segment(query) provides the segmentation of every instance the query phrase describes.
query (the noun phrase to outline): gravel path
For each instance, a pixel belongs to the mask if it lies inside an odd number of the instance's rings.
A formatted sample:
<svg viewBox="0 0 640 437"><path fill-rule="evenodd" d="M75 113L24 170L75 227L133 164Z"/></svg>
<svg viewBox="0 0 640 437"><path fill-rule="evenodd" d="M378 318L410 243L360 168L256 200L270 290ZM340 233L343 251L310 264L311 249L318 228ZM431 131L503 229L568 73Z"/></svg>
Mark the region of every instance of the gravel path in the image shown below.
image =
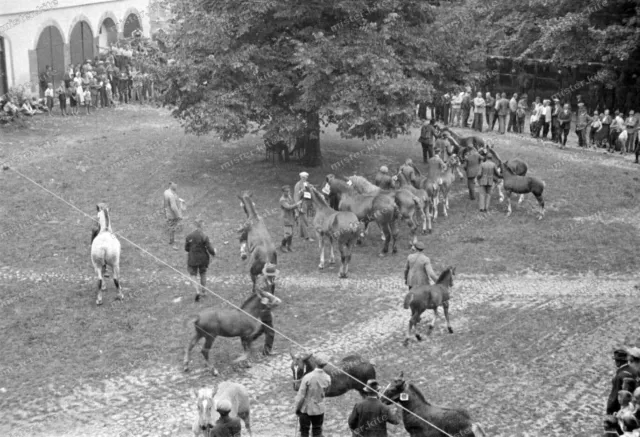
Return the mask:
<svg viewBox="0 0 640 437"><path fill-rule="evenodd" d="M395 277L363 280L309 277L282 278L282 286L295 282L297 287L324 281L327 287L345 291L366 291L374 295L372 317L361 324L346 323L340 332L323 333L304 345L309 349L326 351L336 359L356 351L375 361L380 381L388 381L396 370L403 369L420 386L460 384L441 400L444 404L465 405L492 435L564 435L582 421L566 424L573 416L598 414L603 402L602 391L610 376L595 372L579 378L569 369L544 365L549 354L569 354L572 358L584 343L598 344L619 341L615 327L622 323L620 318L606 315L612 302L636 297L635 282L623 279L587 277L569 279L557 276L528 275L519 277L457 277L450 314L455 335L446 335L442 316L434 334L422 343L413 343L406 349L401 344L409 314L400 305L405 292ZM261 359L249 369L220 369L223 373L218 380L204 374L202 357L194 358L191 375L182 373L179 365L138 370L126 375L97 381L73 388L59 387L53 382L18 405L2 405L4 419L0 434L11 436L187 436L195 414L191 389L229 379L246 385L253 397L252 420L256 437L293 435L295 423L291 414L293 395L287 352L267 360ZM526 344L514 345L504 333L519 326L535 324L536 316L543 320L545 312L579 307L599 308L607 323L599 323L586 332L570 332L558 325ZM541 391L549 381L555 381L565 390L536 403L536 415L527 417L527 434L521 434L522 427L514 425L524 413L505 408L505 402L514 406L521 403L522 390ZM354 391L341 398L328 400L327 436L347 436L346 419L351 405L359 399ZM523 371L517 361L507 358L509 354L521 355L541 368L537 373L533 367L521 378L514 377ZM579 397L581 401L574 410L568 411L561 405L572 406ZM393 427L392 435L406 435L401 427ZM471 402L463 397L470 391L478 394ZM15 276L16 272L3 272L0 277ZM564 416L560 422L554 415L561 412ZM234 281L234 276L217 280ZM31 276L30 281L47 280ZM484 363L474 369L471 363ZM494 320L482 321L489 314ZM628 316L636 309L623 311ZM286 349L277 339L276 345ZM432 377L436 371L438 383Z"/></svg>

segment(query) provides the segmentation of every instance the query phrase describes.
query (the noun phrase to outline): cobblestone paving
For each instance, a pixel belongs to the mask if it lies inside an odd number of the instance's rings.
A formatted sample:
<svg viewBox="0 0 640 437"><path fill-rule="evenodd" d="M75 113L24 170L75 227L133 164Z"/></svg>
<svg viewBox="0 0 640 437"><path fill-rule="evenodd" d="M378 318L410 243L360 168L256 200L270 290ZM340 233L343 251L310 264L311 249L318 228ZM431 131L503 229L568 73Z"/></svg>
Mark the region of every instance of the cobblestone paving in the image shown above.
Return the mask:
<svg viewBox="0 0 640 437"><path fill-rule="evenodd" d="M321 333L304 346L313 350L324 350L337 359L349 353L358 352L375 361L379 380L387 381L401 370L422 388L426 396L436 404L463 406L494 436L593 435L598 431L611 371L610 351L613 346L630 339L625 337L638 323L637 304L635 281L587 276L573 279L529 275L517 277L458 277L450 312L455 335L445 334L442 316L434 333L421 343L412 343L407 349L401 345L409 313L400 306L405 291L394 277L364 280L321 278L330 289L371 291L374 295L370 320L359 324L347 323L340 332ZM249 369L223 369L219 379L204 374L202 357L193 359L191 374L182 374L179 365L146 369L72 388L56 386L55 380L17 405L2 403L3 417L0 434L7 436L188 436L195 412L191 389L225 380L237 381L247 386L253 398L252 419L256 436L286 436L294 434L293 395L287 352L267 360L261 359ZM337 399L329 399L326 424L327 436L349 436L345 419L359 396L354 392ZM303 287L306 282L317 285L318 277L282 278ZM407 435L401 426L395 426L391 435ZM31 280L45 279L32 276Z"/></svg>

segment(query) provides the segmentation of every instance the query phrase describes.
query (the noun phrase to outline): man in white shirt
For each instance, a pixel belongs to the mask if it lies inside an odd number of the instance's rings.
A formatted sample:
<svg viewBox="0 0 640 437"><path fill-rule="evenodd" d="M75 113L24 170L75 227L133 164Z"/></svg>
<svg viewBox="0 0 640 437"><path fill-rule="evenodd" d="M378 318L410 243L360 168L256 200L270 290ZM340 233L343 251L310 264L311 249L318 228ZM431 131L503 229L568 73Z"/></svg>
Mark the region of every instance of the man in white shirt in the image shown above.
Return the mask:
<svg viewBox="0 0 640 437"><path fill-rule="evenodd" d="M477 97L473 100L474 106L474 119L473 128L478 131L482 133L483 124L483 120L485 113L485 109L486 103L482 96L482 92L477 92Z"/></svg>
<svg viewBox="0 0 640 437"><path fill-rule="evenodd" d="M169 237L169 243L173 248L175 250L179 250L175 244L175 233L179 226L182 219L182 214L180 200L177 194L177 184L170 181L168 189L164 191L164 209L167 221Z"/></svg>
<svg viewBox="0 0 640 437"><path fill-rule="evenodd" d="M326 391L331 386L331 377L323 370L328 363L328 359L322 354L314 354L317 367L302 378L298 392L295 399L295 410L296 414L299 418L301 437L308 437L311 429L314 436L322 436L322 428L326 409L324 401Z"/></svg>
<svg viewBox="0 0 640 437"><path fill-rule="evenodd" d="M298 219L300 233L300 237L313 243L314 239L310 237L308 229L308 210L311 204L311 196L307 189L307 179L309 175L306 171L299 174L300 180L295 184L294 191L294 202L302 201L300 208Z"/></svg>

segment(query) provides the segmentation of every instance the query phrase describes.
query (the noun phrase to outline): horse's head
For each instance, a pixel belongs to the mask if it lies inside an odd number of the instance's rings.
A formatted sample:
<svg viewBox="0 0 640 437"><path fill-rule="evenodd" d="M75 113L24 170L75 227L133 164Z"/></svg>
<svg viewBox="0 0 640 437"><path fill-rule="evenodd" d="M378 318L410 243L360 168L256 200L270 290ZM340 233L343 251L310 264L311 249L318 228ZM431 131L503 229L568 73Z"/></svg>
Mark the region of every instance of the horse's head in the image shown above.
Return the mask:
<svg viewBox="0 0 640 437"><path fill-rule="evenodd" d="M248 235L251 225L250 221L246 223L238 230L240 246L240 254L242 260L246 260L249 254L248 247Z"/></svg>
<svg viewBox="0 0 640 437"><path fill-rule="evenodd" d="M404 378L403 372L401 372L399 376L393 379L387 386L382 393L382 402L387 405L391 404L392 401L398 403L404 401L408 399L405 392L407 386L406 382ZM404 394L406 396L401 396Z"/></svg>
<svg viewBox="0 0 640 437"><path fill-rule="evenodd" d="M437 281L435 282L438 284L444 284L449 287L453 287L454 283L454 279L456 267L450 266L445 269L440 275Z"/></svg>
<svg viewBox="0 0 640 437"><path fill-rule="evenodd" d="M110 220L109 209L105 203L101 203L97 205L97 211L98 220L100 227L100 232L107 231L111 231L111 225Z"/></svg>
<svg viewBox="0 0 640 437"><path fill-rule="evenodd" d="M304 375L305 375L314 369L309 361L312 355L313 354L298 354L294 355L290 350L290 354L292 359L291 368L293 376L293 385L294 391L298 391L300 386L300 382Z"/></svg>
<svg viewBox="0 0 640 437"><path fill-rule="evenodd" d="M280 305L282 301L279 298L269 292L263 291L258 295L261 299L260 303L270 310L274 309Z"/></svg>
<svg viewBox="0 0 640 437"><path fill-rule="evenodd" d="M211 418L214 405L214 389L210 388L201 388L197 393L198 419L198 425L201 430L205 430L212 427L212 423Z"/></svg>

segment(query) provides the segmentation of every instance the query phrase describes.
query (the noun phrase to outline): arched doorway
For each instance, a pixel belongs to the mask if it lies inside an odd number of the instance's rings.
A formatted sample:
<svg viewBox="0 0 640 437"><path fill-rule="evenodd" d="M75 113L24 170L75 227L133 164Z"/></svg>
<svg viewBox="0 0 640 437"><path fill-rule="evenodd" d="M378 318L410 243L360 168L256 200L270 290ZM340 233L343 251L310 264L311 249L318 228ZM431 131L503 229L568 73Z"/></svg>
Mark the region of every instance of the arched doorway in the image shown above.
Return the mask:
<svg viewBox="0 0 640 437"><path fill-rule="evenodd" d="M111 44L116 42L118 38L117 26L111 18L106 18L102 23L99 31L98 44L98 50L100 54L107 51Z"/></svg>
<svg viewBox="0 0 640 437"><path fill-rule="evenodd" d="M138 29L142 30L142 28L138 16L132 13L126 19L124 24L123 35L126 38L130 38L133 32Z"/></svg>
<svg viewBox="0 0 640 437"><path fill-rule="evenodd" d="M50 66L53 71L53 85L54 90L63 78L65 68L64 63L64 44L62 36L59 30L54 26L47 26L42 32L39 38L36 50L38 74L39 75L46 71L46 66ZM40 90L42 96L45 90Z"/></svg>
<svg viewBox="0 0 640 437"><path fill-rule="evenodd" d="M74 27L71 33L70 40L70 59L72 64L83 64L88 59L93 59L94 55L94 46L93 35L88 23L80 20Z"/></svg>
<svg viewBox="0 0 640 437"><path fill-rule="evenodd" d="M4 43L4 38L0 36L0 95L5 95L8 91L7 69L6 66L6 55Z"/></svg>

